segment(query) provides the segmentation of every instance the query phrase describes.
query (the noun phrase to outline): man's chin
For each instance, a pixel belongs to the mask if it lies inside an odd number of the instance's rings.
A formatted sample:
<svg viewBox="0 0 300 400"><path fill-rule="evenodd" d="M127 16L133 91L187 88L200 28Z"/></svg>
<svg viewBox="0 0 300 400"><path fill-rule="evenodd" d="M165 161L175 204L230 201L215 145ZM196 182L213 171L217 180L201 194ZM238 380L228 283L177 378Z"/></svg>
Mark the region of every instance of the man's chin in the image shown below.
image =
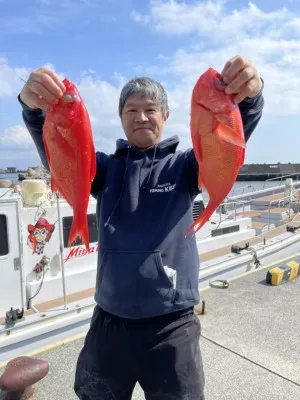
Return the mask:
<svg viewBox="0 0 300 400"><path fill-rule="evenodd" d="M134 146L138 147L142 149L146 149L158 143L157 138L153 138L155 137L151 138L147 138L147 141L145 137L144 140L137 140L134 144Z"/></svg>

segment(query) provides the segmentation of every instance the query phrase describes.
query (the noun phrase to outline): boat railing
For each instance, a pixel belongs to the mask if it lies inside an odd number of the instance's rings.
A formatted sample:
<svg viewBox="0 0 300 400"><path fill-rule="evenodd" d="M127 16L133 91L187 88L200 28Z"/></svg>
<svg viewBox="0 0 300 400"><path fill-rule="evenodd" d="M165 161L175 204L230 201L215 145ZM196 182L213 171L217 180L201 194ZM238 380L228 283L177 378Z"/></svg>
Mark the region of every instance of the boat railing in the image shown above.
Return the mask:
<svg viewBox="0 0 300 400"><path fill-rule="evenodd" d="M234 187L229 194L228 198L229 197L233 197L234 195L239 196L241 196L249 194L249 195L265 190L269 189L265 187L265 182L264 185L261 181L262 185L263 186L257 187L256 187L252 185L245 186L242 188L238 188ZM268 188L271 190L274 189L278 189L278 188L281 184L281 182L280 181L276 187L272 187Z"/></svg>
<svg viewBox="0 0 300 400"><path fill-rule="evenodd" d="M295 191L291 191L289 195L276 200L272 200L267 202L268 216L268 231L270 230L271 222L271 212L273 208L283 207L288 204L288 216L290 222L291 216L292 203L297 203L297 209L300 209L300 194L296 190L297 196L295 198ZM247 199L249 200L224 201L218 206L218 211L221 223L221 214L225 214L229 211L233 211L234 219L236 221L237 213L237 209L242 208L241 212L244 216L245 210L245 205L250 206L256 199ZM272 206L275 205L275 207Z"/></svg>
<svg viewBox="0 0 300 400"><path fill-rule="evenodd" d="M231 192L229 193L228 197L233 197L236 192L237 194L238 195L244 195L246 193L253 193L261 189L255 187L251 185L249 185L242 188L233 188ZM250 188L252 189L247 191L247 189L250 189Z"/></svg>
<svg viewBox="0 0 300 400"><path fill-rule="evenodd" d="M283 205L285 204L285 200L288 200L289 205L288 210L289 219L290 221L291 209L292 193L291 195L283 197L283 198L277 200L269 201L268 206L268 231L270 231L271 219L271 209L272 204L276 204L277 207L278 205L279 209L281 204Z"/></svg>
<svg viewBox="0 0 300 400"><path fill-rule="evenodd" d="M263 189L265 189L265 185L267 181L268 182L274 181L280 179L280 182L278 183L281 183L283 179L290 178L288 177L296 176L296 181L300 180L298 179L300 174L298 171L297 173L293 173L284 175L281 175L277 177L272 178L268 178L268 179L264 181Z"/></svg>
<svg viewBox="0 0 300 400"><path fill-rule="evenodd" d="M223 210L223 214L226 213L227 210L225 209L229 209L233 208L231 207L233 204L234 216L235 221L236 219L237 205L240 205L242 208L244 214L245 210L245 206L247 205L250 205L253 200L252 199L250 200L245 200L227 201L225 200L219 205L218 210L219 216L221 221L221 215Z"/></svg>
<svg viewBox="0 0 300 400"><path fill-rule="evenodd" d="M235 193L238 195L250 194L253 193L267 189L266 185L268 182L272 182L278 180L279 180L278 184L276 187L283 185L283 180L290 177L296 176L296 177L295 181L298 182L300 177L300 173L298 172L294 173L288 174L266 179L262 184L262 187L255 187L251 185L245 186L242 188L238 188L234 187L231 191L228 197L233 197Z"/></svg>

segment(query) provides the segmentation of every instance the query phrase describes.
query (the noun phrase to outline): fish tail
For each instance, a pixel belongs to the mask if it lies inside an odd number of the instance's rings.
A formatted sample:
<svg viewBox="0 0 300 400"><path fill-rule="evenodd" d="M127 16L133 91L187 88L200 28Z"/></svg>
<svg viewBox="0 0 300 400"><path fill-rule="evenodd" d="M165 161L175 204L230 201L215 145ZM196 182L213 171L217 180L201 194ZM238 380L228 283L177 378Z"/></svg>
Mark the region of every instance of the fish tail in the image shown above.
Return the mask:
<svg viewBox="0 0 300 400"><path fill-rule="evenodd" d="M88 251L89 249L89 233L87 221L87 217L83 215L82 216L77 214L77 216L75 213L73 220L70 231L68 242L68 246L71 246L74 241L78 238L80 238Z"/></svg>
<svg viewBox="0 0 300 400"><path fill-rule="evenodd" d="M193 223L189 228L186 233L185 236L186 238L194 229L194 233L201 229L201 228L209 219L213 213L216 209L216 202L213 202L209 201L208 205L200 215Z"/></svg>

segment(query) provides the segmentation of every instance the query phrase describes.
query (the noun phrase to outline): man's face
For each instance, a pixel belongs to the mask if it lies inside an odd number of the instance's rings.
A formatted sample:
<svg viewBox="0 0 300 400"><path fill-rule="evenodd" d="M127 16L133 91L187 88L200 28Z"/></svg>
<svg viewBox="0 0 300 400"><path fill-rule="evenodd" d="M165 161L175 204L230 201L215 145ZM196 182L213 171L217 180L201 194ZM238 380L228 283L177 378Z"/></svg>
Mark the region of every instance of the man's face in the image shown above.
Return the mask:
<svg viewBox="0 0 300 400"><path fill-rule="evenodd" d="M169 111L165 117L163 117L160 106L153 102L153 100L149 97L143 97L138 94L132 94L126 101L122 111L121 120L124 131L130 144L139 148L145 149L160 142L162 134L164 122L168 119Z"/></svg>

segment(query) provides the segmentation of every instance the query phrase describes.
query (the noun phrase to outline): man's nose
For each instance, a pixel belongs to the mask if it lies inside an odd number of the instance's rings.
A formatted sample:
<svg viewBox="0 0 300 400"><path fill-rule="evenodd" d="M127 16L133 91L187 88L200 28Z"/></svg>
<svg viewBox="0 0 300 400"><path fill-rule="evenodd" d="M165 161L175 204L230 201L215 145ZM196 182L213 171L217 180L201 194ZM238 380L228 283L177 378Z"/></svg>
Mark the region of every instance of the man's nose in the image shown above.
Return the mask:
<svg viewBox="0 0 300 400"><path fill-rule="evenodd" d="M137 114L137 119L138 121L143 122L148 121L148 118L145 112L143 111L139 112Z"/></svg>

